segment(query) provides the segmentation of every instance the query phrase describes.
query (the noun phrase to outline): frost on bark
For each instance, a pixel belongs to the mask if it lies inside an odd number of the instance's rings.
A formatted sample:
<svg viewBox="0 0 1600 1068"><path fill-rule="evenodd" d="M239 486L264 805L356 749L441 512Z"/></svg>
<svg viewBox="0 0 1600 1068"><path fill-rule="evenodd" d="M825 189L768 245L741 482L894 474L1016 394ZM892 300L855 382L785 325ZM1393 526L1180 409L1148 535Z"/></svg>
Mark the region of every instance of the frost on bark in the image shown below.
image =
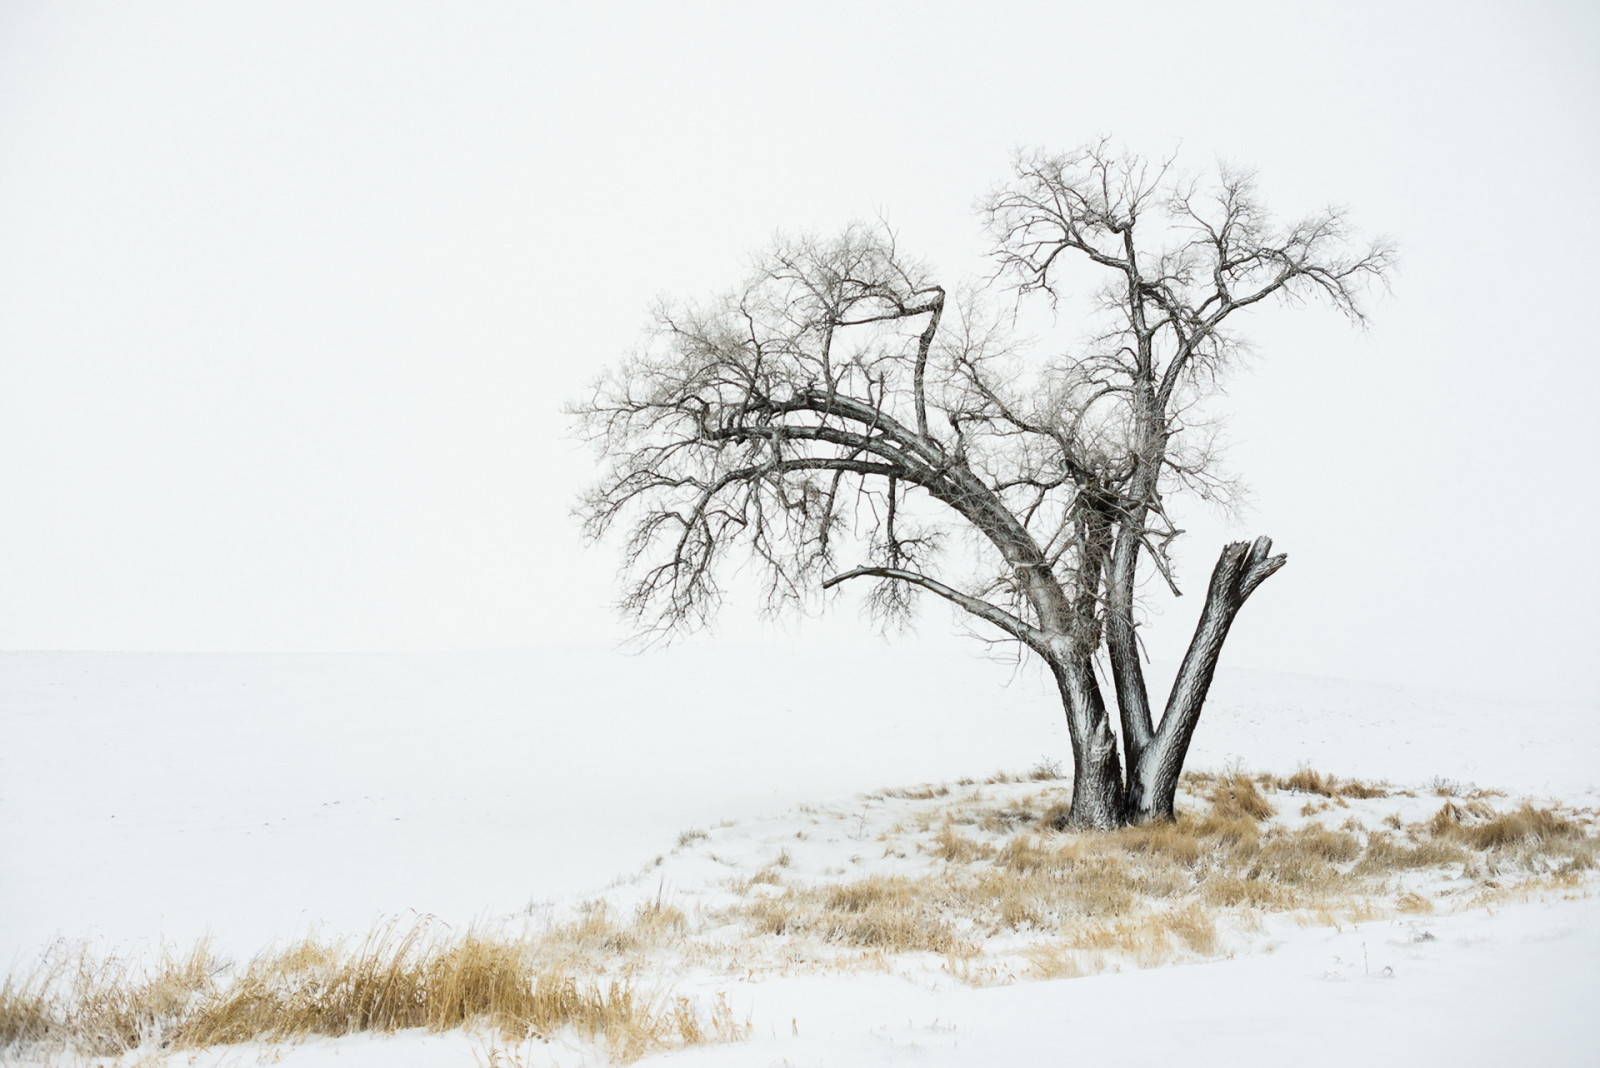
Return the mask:
<svg viewBox="0 0 1600 1068"><path fill-rule="evenodd" d="M1263 301L1321 299L1359 321L1362 289L1388 272L1393 253L1382 241L1356 246L1341 210L1330 209L1284 225L1271 220L1247 175L1223 169L1207 184L1098 143L1070 154L1026 153L982 206L1000 281L1015 301L1054 300L1067 263L1100 276L1101 288L1083 340L1068 353L1030 350L1007 330L1016 310L988 289L947 288L881 229L850 227L836 238L777 241L741 287L710 301L657 307L649 343L597 383L592 396L572 409L603 459L602 473L580 508L591 537L621 528L628 585L621 604L648 632L699 626L719 607L728 570L755 563L768 609L802 606L836 588L867 584L867 607L888 624L907 619L921 596L937 598L1041 658L1055 683L1070 733L1074 773L1071 825L1100 828L1172 816L1173 795L1225 638L1246 598L1285 562L1265 537L1226 546L1214 569L1192 642L1159 720L1151 709L1138 636L1141 583L1179 591L1168 550L1179 535L1166 504L1178 492L1226 500L1232 491L1211 450L1211 428L1196 415L1241 344L1232 327L1242 311Z"/></svg>

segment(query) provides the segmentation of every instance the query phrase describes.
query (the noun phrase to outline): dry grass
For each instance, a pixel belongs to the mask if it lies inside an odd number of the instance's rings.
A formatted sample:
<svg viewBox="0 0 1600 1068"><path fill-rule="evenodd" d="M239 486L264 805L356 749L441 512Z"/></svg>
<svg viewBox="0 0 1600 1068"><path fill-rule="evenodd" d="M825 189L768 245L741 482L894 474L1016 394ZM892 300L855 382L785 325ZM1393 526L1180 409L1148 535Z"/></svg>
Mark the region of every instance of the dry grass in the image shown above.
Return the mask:
<svg viewBox="0 0 1600 1068"><path fill-rule="evenodd" d="M45 983L34 973L21 978L7 977L0 985L0 1050L43 1042L49 1037L57 1019L50 1000L43 992Z"/></svg>
<svg viewBox="0 0 1600 1068"><path fill-rule="evenodd" d="M965 798L920 787L914 797L931 803L898 819L884 846L885 857L930 857L932 865L913 872L822 884L794 882L733 907L722 916L757 934L826 957L825 949L944 954L963 963L949 970L971 981L1005 981L1018 973L996 959L1015 958L1029 975L1076 975L1124 965L1141 966L1220 951L1224 930L1250 931L1264 914L1287 913L1313 924L1433 911L1441 885L1459 901L1470 900L1469 887L1500 887L1487 877L1513 868L1526 879L1551 878L1593 867L1596 843L1575 814L1526 806L1501 814L1482 799L1449 804L1432 820L1408 826L1394 813L1367 812L1372 828L1349 803L1393 797L1393 788L1304 770L1284 779L1233 772L1190 777L1186 789L1205 804L1170 821L1103 834L1056 832L1065 788L988 798L982 786L1026 786L1024 777L973 784ZM1337 812L1338 826L1304 818L1296 825L1279 818L1273 794L1312 794L1332 803L1316 810Z"/></svg>
<svg viewBox="0 0 1600 1068"><path fill-rule="evenodd" d="M970 863L976 860L986 859L995 855L995 848L990 844L973 840L958 833L952 820L947 818L934 839L933 854L940 859L950 863Z"/></svg>
<svg viewBox="0 0 1600 1068"><path fill-rule="evenodd" d="M1356 780L1341 780L1337 777L1304 766L1288 777L1264 776L1263 780L1275 788L1284 791L1319 795L1326 798L1339 798L1369 799L1389 797L1393 791L1387 785Z"/></svg>
<svg viewBox="0 0 1600 1068"><path fill-rule="evenodd" d="M689 1001L642 989L625 976L574 975L562 960L573 939L598 937L599 924L590 919L588 932L563 927L544 940L502 939L472 932L459 936L425 920L406 928L390 925L354 946L308 939L234 969L211 958L203 945L184 958L166 957L148 970L59 945L29 977L0 987L0 1050L63 1049L81 1055L113 1057L137 1050L166 1052L251 1041L280 1042L312 1035L330 1036L420 1028L436 1032L472 1025L490 1027L509 1037L548 1037L569 1028L601 1044L624 1062L664 1048L742 1037L743 1030L720 1000L704 1013ZM637 947L655 932L679 928L682 915L663 908L640 918L643 931L625 943Z"/></svg>
<svg viewBox="0 0 1600 1068"><path fill-rule="evenodd" d="M928 800L948 796L951 791L949 785L939 784L923 784L918 786L887 789L874 796L880 798L888 798L910 800Z"/></svg>
<svg viewBox="0 0 1600 1068"><path fill-rule="evenodd" d="M1443 868L1455 864L1464 864L1468 858L1466 851L1450 842L1426 835L1411 837L1396 836L1385 832L1374 832L1369 836L1364 852L1352 871L1359 876L1383 876L1408 871Z"/></svg>
<svg viewBox="0 0 1600 1068"><path fill-rule="evenodd" d="M1313 884L1334 882L1330 858L1350 859L1360 847L1352 835L1312 827L1264 842L1255 821L1232 813L1241 790L1234 789L1206 816L1101 835L1069 835L1022 831L986 853L961 849L965 863L937 851L948 867L917 878L875 876L846 883L790 887L779 897L764 896L735 910L758 933L900 952L972 953L977 942L1020 933L1049 950L1035 962L1043 974L1064 974L1090 967L1083 950L1099 961L1119 955L1140 964L1215 951L1218 937L1213 887L1228 883L1230 870L1239 869L1238 881L1256 892L1223 903L1291 906L1280 884L1304 887L1303 897L1312 898ZM951 828L946 822L933 841L948 842Z"/></svg>
<svg viewBox="0 0 1600 1068"><path fill-rule="evenodd" d="M1284 778L1238 772L1187 776L1178 819L1104 834L1058 831L1069 788L1048 769L955 787L930 785L875 794L868 809L829 813L813 808L807 831L768 841L744 871L717 884L718 897L690 909L656 896L618 894L582 905L533 937L507 938L424 923L386 928L357 945L307 941L234 967L201 947L145 967L58 947L33 971L0 984L0 1060L20 1049L66 1049L85 1056L170 1051L226 1043L418 1028L440 1031L471 1025L525 1038L571 1028L625 1061L656 1050L737 1037L744 1031L720 1000L705 1010L667 992L666 979L692 968L732 975L810 967L932 969L975 983L1082 974L1225 953L1272 913L1324 924L1486 904L1579 887L1600 858L1591 812L1525 803L1497 808L1489 791L1460 790L1437 803L1403 791L1302 769ZM679 844L723 847L715 832L691 831ZM867 869L852 869L862 851L878 859ZM640 975L660 976L660 986L640 986Z"/></svg>
<svg viewBox="0 0 1600 1068"><path fill-rule="evenodd" d="M668 944L685 931L688 920L680 909L657 898L640 902L629 919L615 918L606 902L599 900L582 903L575 918L551 926L536 942L540 960L556 962L568 969L583 972L602 971L618 954L640 958Z"/></svg>
<svg viewBox="0 0 1600 1068"><path fill-rule="evenodd" d="M1261 793L1254 780L1240 772L1233 772L1217 779L1211 788L1210 797L1213 815L1223 819L1244 818L1259 821L1275 816L1275 810Z"/></svg>
<svg viewBox="0 0 1600 1068"><path fill-rule="evenodd" d="M47 1042L59 1033L71 1033L86 1053L119 1052L137 1045L187 1004L193 990L208 985L215 966L204 941L180 958L166 952L153 966L143 967L116 955L99 960L59 943L22 979L8 978L0 989L0 1050Z"/></svg>
<svg viewBox="0 0 1600 1068"><path fill-rule="evenodd" d="M1466 808L1447 802L1429 825L1435 834L1458 839L1470 848L1481 851L1500 850L1516 846L1542 848L1583 839L1586 832L1577 822L1549 808L1539 809L1526 802L1509 813L1498 814L1480 802L1467 804Z"/></svg>
<svg viewBox="0 0 1600 1068"><path fill-rule="evenodd" d="M980 781L986 785L1060 781L1068 778L1059 762L1048 759L1041 759L1035 766L1023 772L998 772ZM975 780L965 779L958 784L964 786L974 784Z"/></svg>
<svg viewBox="0 0 1600 1068"><path fill-rule="evenodd" d="M959 950L953 931L941 917L920 882L893 876L872 876L861 880L806 888L794 888L782 896L758 898L741 911L743 920L757 933L787 937L807 937L848 946L898 953L918 952L951 953Z"/></svg>
<svg viewBox="0 0 1600 1068"><path fill-rule="evenodd" d="M1029 965L1028 976L1041 979L1078 977L1102 971L1115 961L1125 960L1142 967L1158 966L1184 954L1210 956L1219 952L1220 940L1215 912L1192 904L1184 908L1157 913L1138 920L1089 925L1069 939L1047 941L1028 947L1022 955Z"/></svg>

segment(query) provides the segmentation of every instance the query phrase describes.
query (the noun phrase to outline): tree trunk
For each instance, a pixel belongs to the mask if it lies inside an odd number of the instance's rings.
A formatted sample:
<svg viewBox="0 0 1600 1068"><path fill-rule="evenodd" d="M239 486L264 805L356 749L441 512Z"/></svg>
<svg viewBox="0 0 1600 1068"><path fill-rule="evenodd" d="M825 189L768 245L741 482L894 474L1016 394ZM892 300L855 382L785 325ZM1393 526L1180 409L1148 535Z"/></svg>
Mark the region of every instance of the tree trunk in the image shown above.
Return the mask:
<svg viewBox="0 0 1600 1068"><path fill-rule="evenodd" d="M1205 605L1187 653L1174 681L1159 728L1129 774L1128 822L1135 823L1172 819L1179 776L1228 631L1241 607L1255 589L1286 563L1286 555L1271 556L1271 538L1259 537L1253 543L1235 542L1225 546L1213 571Z"/></svg>
<svg viewBox="0 0 1600 1068"><path fill-rule="evenodd" d="M1153 736L1148 693L1140 659L1133 610L1134 588L1140 543L1136 534L1126 528L1119 535L1112 555L1107 584L1108 603L1106 607L1106 644L1120 714L1125 761L1130 772L1137 767Z"/></svg>
<svg viewBox="0 0 1600 1068"><path fill-rule="evenodd" d="M1074 766L1072 803L1065 826L1074 829L1111 829L1125 824L1127 809L1116 740L1091 663L1086 656L1068 663L1052 662L1051 666L1061 694L1073 744Z"/></svg>

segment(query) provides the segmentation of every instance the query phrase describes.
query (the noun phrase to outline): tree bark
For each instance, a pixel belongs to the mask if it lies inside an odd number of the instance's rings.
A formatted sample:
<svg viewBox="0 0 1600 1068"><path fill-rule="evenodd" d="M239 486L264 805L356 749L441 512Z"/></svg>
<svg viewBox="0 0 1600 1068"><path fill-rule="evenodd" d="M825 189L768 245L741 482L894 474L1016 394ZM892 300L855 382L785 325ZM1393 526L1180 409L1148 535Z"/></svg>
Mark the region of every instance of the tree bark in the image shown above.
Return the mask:
<svg viewBox="0 0 1600 1068"><path fill-rule="evenodd" d="M1128 773L1126 788L1130 797L1138 793L1138 777L1144 754L1154 736L1147 688L1141 664L1133 614L1133 593L1139 544L1137 534L1125 527L1118 536L1108 573L1106 617L1106 644L1121 721L1124 763Z"/></svg>
<svg viewBox="0 0 1600 1068"><path fill-rule="evenodd" d="M1126 801L1117 744L1091 663L1086 656L1076 660L1051 664L1061 694L1073 740L1074 766L1072 803L1065 826L1074 829L1109 829L1123 825L1126 820Z"/></svg>
<svg viewBox="0 0 1600 1068"><path fill-rule="evenodd" d="M1286 555L1271 555L1271 538L1261 537L1250 543L1231 543L1224 548L1214 568L1204 607L1189 648L1173 684L1159 728L1130 777L1134 788L1128 799L1128 822L1135 823L1172 819L1180 773L1228 631L1241 607L1258 586L1286 563Z"/></svg>

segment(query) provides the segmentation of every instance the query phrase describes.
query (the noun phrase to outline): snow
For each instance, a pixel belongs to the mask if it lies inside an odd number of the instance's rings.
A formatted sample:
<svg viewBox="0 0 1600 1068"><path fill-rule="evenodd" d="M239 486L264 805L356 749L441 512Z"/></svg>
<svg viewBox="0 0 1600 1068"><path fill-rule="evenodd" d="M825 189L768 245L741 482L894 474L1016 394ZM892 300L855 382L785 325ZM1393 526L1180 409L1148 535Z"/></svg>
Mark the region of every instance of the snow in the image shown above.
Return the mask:
<svg viewBox="0 0 1600 1068"><path fill-rule="evenodd" d="M1271 951L1223 961L991 988L923 987L888 976L786 978L750 985L741 992L755 1032L748 1042L679 1051L638 1062L677 1068L864 1068L903 1063L931 1068L1058 1063L1221 1066L1285 1063L1319 1066L1591 1065L1600 1039L1600 1018L1592 1011L1600 988L1593 963L1600 958L1600 902L1586 900L1432 919L1309 930L1276 943ZM491 1064L490 1051L510 1054L501 1064L564 1065L596 1064L574 1043L520 1045L482 1036L405 1034L392 1037L315 1040L290 1049L280 1063L296 1068L426 1068L444 1064ZM238 1051L220 1052L195 1059L196 1068L240 1063Z"/></svg>
<svg viewBox="0 0 1600 1068"><path fill-rule="evenodd" d="M758 1037L748 1049L727 1047L677 1054L670 1063L698 1068L754 1064L827 1065L1030 1065L1062 1062L1156 1064L1592 1064L1600 1023L1593 1013L1600 934L1600 903L1587 901L1562 907L1543 906L1417 923L1381 923L1308 931L1279 943L1274 951L1224 961L985 989L896 990L893 983L795 983L795 989L770 991L768 1021L775 1032L787 1017L819 1021L816 1035Z"/></svg>
<svg viewBox="0 0 1600 1068"><path fill-rule="evenodd" d="M885 787L983 776L1066 755L1065 737L1044 685L1027 671L911 643L874 647L721 645L710 641L632 657L593 647L433 655L0 654L0 703L8 737L0 755L0 952L17 970L57 936L134 950L211 935L221 952L243 956L306 932L365 933L382 917L417 912L455 923L537 920L599 895L624 907L650 894L709 900L732 872L754 873L800 831L791 862L797 872L889 870L895 862L859 845L905 802L858 797ZM1114 1056L1127 1063L1255 1063L1290 1058L1310 1064L1592 1063L1600 1028L1600 903L1585 893L1465 912L1328 927L1273 923L1226 959L1071 979L972 987L932 971L692 977L697 990L724 991L753 1030L748 1042L675 1051L643 1062L680 1065L1034 1064ZM1298 766L1401 783L1469 782L1593 807L1600 782L1600 718L1592 708L1511 701L1330 679L1223 671L1196 739L1191 767L1292 771ZM260 1057L294 1066L606 1063L579 1038L520 1046L486 1034L405 1034L187 1054L172 1063L247 1064ZM678 844L691 827L709 836Z"/></svg>

